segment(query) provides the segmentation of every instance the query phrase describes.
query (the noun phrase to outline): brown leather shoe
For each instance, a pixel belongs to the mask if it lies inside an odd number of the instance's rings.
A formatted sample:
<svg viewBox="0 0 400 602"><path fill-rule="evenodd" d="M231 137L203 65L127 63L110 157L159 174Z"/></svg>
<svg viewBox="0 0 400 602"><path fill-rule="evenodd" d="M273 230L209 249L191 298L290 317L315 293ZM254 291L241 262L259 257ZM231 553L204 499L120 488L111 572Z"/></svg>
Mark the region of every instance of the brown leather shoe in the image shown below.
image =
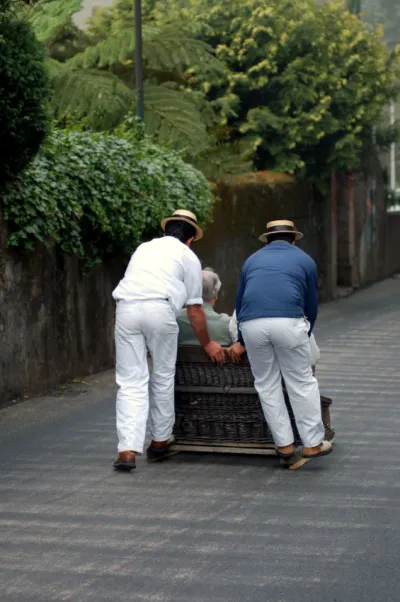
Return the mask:
<svg viewBox="0 0 400 602"><path fill-rule="evenodd" d="M311 461L310 458L304 458L302 455L302 448L297 448L295 452L291 458L281 459L280 463L283 468L293 471L293 470L297 470L303 466Z"/></svg>
<svg viewBox="0 0 400 602"><path fill-rule="evenodd" d="M125 471L129 472L136 468L136 455L134 451L125 451L119 453L117 458L114 461L113 465L115 470L121 471Z"/></svg>
<svg viewBox="0 0 400 602"><path fill-rule="evenodd" d="M325 456L329 454L333 451L332 443L328 441L324 440L321 444L315 447L307 448L305 447L303 451L303 457L311 459L314 458Z"/></svg>
<svg viewBox="0 0 400 602"><path fill-rule="evenodd" d="M282 459L288 459L292 457L296 452L296 450L293 442L293 444L287 446L281 447L276 447L276 452L278 456Z"/></svg>
<svg viewBox="0 0 400 602"><path fill-rule="evenodd" d="M176 454L178 452L171 449L175 442L175 437L172 435L168 441L161 442L157 442L153 441L147 450L147 458L148 462L154 462L161 461L171 456Z"/></svg>

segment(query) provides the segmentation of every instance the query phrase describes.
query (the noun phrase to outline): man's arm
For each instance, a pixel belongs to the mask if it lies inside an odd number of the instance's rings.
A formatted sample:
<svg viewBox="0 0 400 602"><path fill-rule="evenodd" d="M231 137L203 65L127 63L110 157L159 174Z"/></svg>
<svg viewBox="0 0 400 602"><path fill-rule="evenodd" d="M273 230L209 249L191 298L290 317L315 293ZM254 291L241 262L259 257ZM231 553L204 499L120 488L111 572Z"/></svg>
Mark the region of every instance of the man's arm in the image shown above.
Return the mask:
<svg viewBox="0 0 400 602"><path fill-rule="evenodd" d="M239 363L241 358L244 353L246 353L246 349L244 345L243 345L239 342L235 343L229 347L227 351L234 363Z"/></svg>
<svg viewBox="0 0 400 602"><path fill-rule="evenodd" d="M225 357L224 350L220 344L210 339L207 326L206 316L202 306L203 302L202 295L202 273L200 261L195 257L188 259L185 266L184 281L188 297L186 302L187 314L193 329L199 341L211 359L219 364L223 364Z"/></svg>
<svg viewBox="0 0 400 602"><path fill-rule="evenodd" d="M221 345L215 341L211 340L208 332L206 315L201 305L187 305L187 314L193 329L202 346L211 359L219 364L224 363L225 355L224 351Z"/></svg>
<svg viewBox="0 0 400 602"><path fill-rule="evenodd" d="M311 335L317 318L318 310L318 288L317 271L315 263L309 271L307 278L307 286L305 298L305 315L310 323L310 328L309 335Z"/></svg>

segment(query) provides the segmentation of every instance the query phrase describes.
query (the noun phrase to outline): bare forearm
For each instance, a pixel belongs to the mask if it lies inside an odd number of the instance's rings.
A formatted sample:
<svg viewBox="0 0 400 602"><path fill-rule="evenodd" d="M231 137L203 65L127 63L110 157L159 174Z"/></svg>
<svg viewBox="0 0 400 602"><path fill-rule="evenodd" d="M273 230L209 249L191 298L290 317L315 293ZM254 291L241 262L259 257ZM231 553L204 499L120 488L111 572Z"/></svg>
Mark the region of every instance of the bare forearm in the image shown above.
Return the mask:
<svg viewBox="0 0 400 602"><path fill-rule="evenodd" d="M187 308L187 312L192 327L201 345L205 348L210 342L210 337L208 331L206 317L204 310L201 306L192 306Z"/></svg>

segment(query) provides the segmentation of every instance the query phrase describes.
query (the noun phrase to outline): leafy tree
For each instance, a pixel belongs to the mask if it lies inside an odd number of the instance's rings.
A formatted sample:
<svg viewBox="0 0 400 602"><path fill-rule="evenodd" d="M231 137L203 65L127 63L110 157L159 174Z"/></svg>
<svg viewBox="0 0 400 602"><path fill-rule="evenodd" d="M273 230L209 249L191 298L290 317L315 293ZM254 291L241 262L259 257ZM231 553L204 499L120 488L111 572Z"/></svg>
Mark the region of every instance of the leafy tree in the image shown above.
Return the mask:
<svg viewBox="0 0 400 602"><path fill-rule="evenodd" d="M44 62L44 53L40 44L36 39L29 24L19 19L14 11L14 7L10 1L0 0L0 180L1 184L22 169L37 152L47 131L48 117L46 106L49 95L49 87Z"/></svg>
<svg viewBox="0 0 400 602"><path fill-rule="evenodd" d="M62 68L56 62L64 62L85 48L87 44L87 36L72 20L72 16L81 9L82 0L24 0L24 2L16 0L17 4L22 5L21 13L28 19L35 33L38 40L45 44L48 59L47 64L50 69L51 75L55 75Z"/></svg>
<svg viewBox="0 0 400 602"><path fill-rule="evenodd" d="M196 69L190 80L190 85L205 92L230 129L232 139L251 139L256 150L256 166L296 173L319 181L327 178L330 171L356 165L364 142L383 107L395 93L399 72L398 55L390 55L382 39L355 16L343 10L343 2L336 1L321 5L312 0L270 0L267 4L262 0L244 0L240 2L201 0L167 0L158 3L152 17L156 23L179 19L188 25L188 29L215 49L216 55L226 66L224 73L206 74Z"/></svg>
<svg viewBox="0 0 400 602"><path fill-rule="evenodd" d="M144 31L146 126L155 141L186 152L186 157L213 175L213 168L237 171L255 157L255 167L287 171L318 180L326 179L331 170L356 165L361 149L373 123L377 121L382 108L394 94L399 68L398 55L389 56L383 41L354 15L345 12L341 1L319 4L312 0L244 0L143 0ZM115 0L113 6L96 11L87 30L82 52L72 51L64 62L56 61L51 49L62 34L56 29L60 23L69 23L79 0L40 0L38 0L30 17L47 44L52 58L49 68L54 78L54 108L60 118L69 112L85 117L90 128L100 130L117 126L135 106L133 0ZM39 25L44 14L48 25Z"/></svg>
<svg viewBox="0 0 400 602"><path fill-rule="evenodd" d="M38 40L47 45L52 43L57 40L59 36L63 34L65 27L71 24L70 20L73 14L79 11L82 4L82 0L37 0L34 2L26 2L26 14Z"/></svg>

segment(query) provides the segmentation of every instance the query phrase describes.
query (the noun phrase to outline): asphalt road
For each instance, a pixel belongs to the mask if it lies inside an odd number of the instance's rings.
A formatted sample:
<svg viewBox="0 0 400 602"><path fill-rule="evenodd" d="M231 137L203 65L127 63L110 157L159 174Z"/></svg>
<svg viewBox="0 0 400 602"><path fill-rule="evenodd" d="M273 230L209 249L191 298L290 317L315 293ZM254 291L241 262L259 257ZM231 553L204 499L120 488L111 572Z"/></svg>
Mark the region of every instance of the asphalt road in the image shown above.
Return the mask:
<svg viewBox="0 0 400 602"><path fill-rule="evenodd" d="M333 423L338 435L334 453L327 458L315 460L296 473L283 472L274 458L179 455L160 465L148 465L140 458L135 475L115 474L110 467L115 450L114 412L114 388L110 372L90 380L88 387L61 396L30 400L0 412L0 602L144 602L397 602L400 598L399 556L400 550L400 438L399 388L400 322L400 279L391 279L343 300L323 306L316 336L323 355L317 371L323 392L334 398Z"/></svg>

